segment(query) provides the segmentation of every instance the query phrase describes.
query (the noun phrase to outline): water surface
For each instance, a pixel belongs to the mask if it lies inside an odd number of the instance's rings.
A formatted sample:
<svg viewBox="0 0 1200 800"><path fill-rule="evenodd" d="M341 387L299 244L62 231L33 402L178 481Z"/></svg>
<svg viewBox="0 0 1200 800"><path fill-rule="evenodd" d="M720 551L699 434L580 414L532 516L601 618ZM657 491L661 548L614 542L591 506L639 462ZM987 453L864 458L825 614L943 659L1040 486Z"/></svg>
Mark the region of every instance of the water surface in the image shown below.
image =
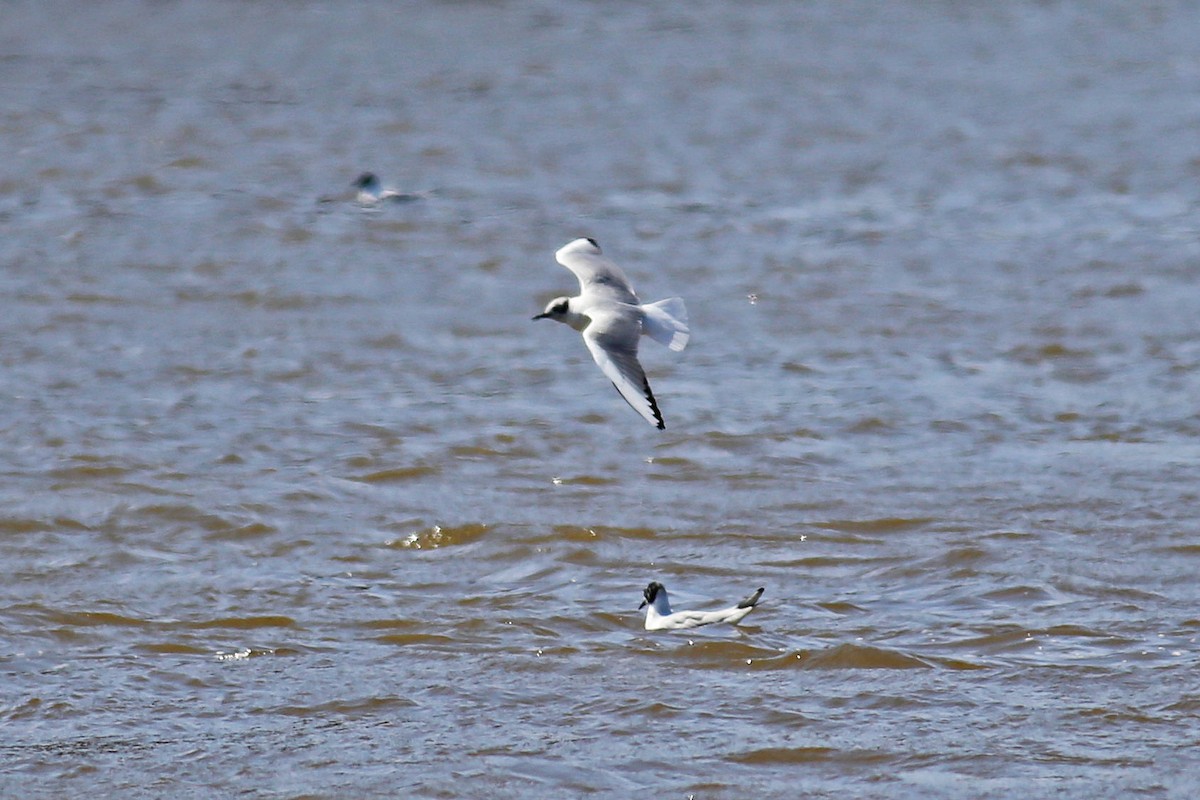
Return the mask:
<svg viewBox="0 0 1200 800"><path fill-rule="evenodd" d="M1200 20L1188 4L696 3L673 9L602 3L7 3L1 30L0 335L0 794L27 797L632 797L1192 797L1200 765L1198 464ZM528 318L574 283L552 252L577 235L595 236L648 300L685 296L694 336L682 355L646 342L642 355L668 427L657 433L619 400L572 331ZM765 585L764 603L741 627L648 635L635 609L648 580L664 581L678 607L718 606ZM365 168L426 199L389 208L359 208L349 183Z"/></svg>

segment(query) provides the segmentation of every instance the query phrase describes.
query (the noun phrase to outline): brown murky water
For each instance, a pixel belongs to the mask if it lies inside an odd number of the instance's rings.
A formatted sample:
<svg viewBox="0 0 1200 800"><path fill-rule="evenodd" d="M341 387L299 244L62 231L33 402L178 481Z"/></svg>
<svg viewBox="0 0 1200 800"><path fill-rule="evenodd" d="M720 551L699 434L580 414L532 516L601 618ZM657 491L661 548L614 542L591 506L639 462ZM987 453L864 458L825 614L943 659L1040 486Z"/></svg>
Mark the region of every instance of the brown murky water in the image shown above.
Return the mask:
<svg viewBox="0 0 1200 800"><path fill-rule="evenodd" d="M1190 4L1052 3L697 3L664 8L604 3L116 3L11 3L0 9L0 292L0 795L16 797L945 797L1192 797L1198 792L1200 376L1200 18ZM571 330L528 318L574 284L551 253L576 235L596 236L648 299L684 295L695 336L682 355L646 343L642 354L669 428L656 433L619 400ZM647 635L635 609L649 579L666 582L678 607L718 605L766 585L764 602L743 627ZM425 199L379 210L357 207L348 184L364 168Z"/></svg>

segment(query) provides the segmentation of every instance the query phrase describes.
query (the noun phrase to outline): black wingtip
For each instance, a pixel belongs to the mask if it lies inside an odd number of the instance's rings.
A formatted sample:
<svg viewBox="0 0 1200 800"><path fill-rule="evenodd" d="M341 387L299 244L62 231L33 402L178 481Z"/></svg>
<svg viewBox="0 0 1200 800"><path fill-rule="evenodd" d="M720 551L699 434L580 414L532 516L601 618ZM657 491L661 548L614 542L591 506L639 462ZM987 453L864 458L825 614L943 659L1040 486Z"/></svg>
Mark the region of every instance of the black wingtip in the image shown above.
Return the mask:
<svg viewBox="0 0 1200 800"><path fill-rule="evenodd" d="M654 419L653 423L658 430L665 430L665 424L661 413L658 407L647 380L643 377L643 384L644 396L649 402ZM636 406L626 398L614 381L612 384L614 388L622 398L629 404L631 408L638 410Z"/></svg>
<svg viewBox="0 0 1200 800"><path fill-rule="evenodd" d="M661 413L658 407L649 385L648 380L643 375L643 386L645 396L649 402L652 412L657 422L656 427L659 430L665 430L665 424Z"/></svg>
<svg viewBox="0 0 1200 800"><path fill-rule="evenodd" d="M764 591L764 587L759 587L755 593L738 604L737 608L751 608L756 606Z"/></svg>

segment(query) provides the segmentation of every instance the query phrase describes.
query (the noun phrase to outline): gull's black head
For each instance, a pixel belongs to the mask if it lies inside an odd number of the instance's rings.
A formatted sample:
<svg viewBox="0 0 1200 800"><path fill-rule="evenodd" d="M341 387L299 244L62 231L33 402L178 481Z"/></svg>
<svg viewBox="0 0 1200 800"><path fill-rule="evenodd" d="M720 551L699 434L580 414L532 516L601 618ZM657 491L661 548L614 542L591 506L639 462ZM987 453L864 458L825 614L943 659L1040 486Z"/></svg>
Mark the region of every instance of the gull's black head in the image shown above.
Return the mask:
<svg viewBox="0 0 1200 800"><path fill-rule="evenodd" d="M531 319L535 320L547 318L562 321L569 311L569 298L565 297L560 297L551 301L546 307L543 313L535 316Z"/></svg>
<svg viewBox="0 0 1200 800"><path fill-rule="evenodd" d="M374 186L378 185L378 178L373 172L364 172L353 182L353 186L360 189L368 189Z"/></svg>
<svg viewBox="0 0 1200 800"><path fill-rule="evenodd" d="M653 604L657 596L660 591L665 591L665 587L660 582L651 582L643 592L644 600L639 607L639 610L649 604Z"/></svg>

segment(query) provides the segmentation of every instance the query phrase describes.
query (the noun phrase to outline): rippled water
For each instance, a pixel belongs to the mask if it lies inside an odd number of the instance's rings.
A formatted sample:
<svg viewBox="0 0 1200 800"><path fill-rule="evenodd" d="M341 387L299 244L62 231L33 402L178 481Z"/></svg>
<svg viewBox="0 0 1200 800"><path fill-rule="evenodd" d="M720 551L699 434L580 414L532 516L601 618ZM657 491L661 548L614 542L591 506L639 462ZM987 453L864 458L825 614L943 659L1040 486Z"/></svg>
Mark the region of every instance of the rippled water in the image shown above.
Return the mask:
<svg viewBox="0 0 1200 800"><path fill-rule="evenodd" d="M6 3L0 28L0 292L0 471L0 793L5 796L262 797L1020 797L1194 797L1200 724L1197 498L1200 475L1200 224L1200 18L1187 3L698 3L663 8L604 3L117 3ZM595 236L649 300L684 295L694 336L682 355L646 343L642 356L669 427L659 434L620 402L572 331L528 318L574 283L552 252L577 235ZM635 608L650 579L664 581L678 607L715 606L768 587L745 627L648 635ZM388 208L359 208L349 184L365 168L426 199Z"/></svg>

